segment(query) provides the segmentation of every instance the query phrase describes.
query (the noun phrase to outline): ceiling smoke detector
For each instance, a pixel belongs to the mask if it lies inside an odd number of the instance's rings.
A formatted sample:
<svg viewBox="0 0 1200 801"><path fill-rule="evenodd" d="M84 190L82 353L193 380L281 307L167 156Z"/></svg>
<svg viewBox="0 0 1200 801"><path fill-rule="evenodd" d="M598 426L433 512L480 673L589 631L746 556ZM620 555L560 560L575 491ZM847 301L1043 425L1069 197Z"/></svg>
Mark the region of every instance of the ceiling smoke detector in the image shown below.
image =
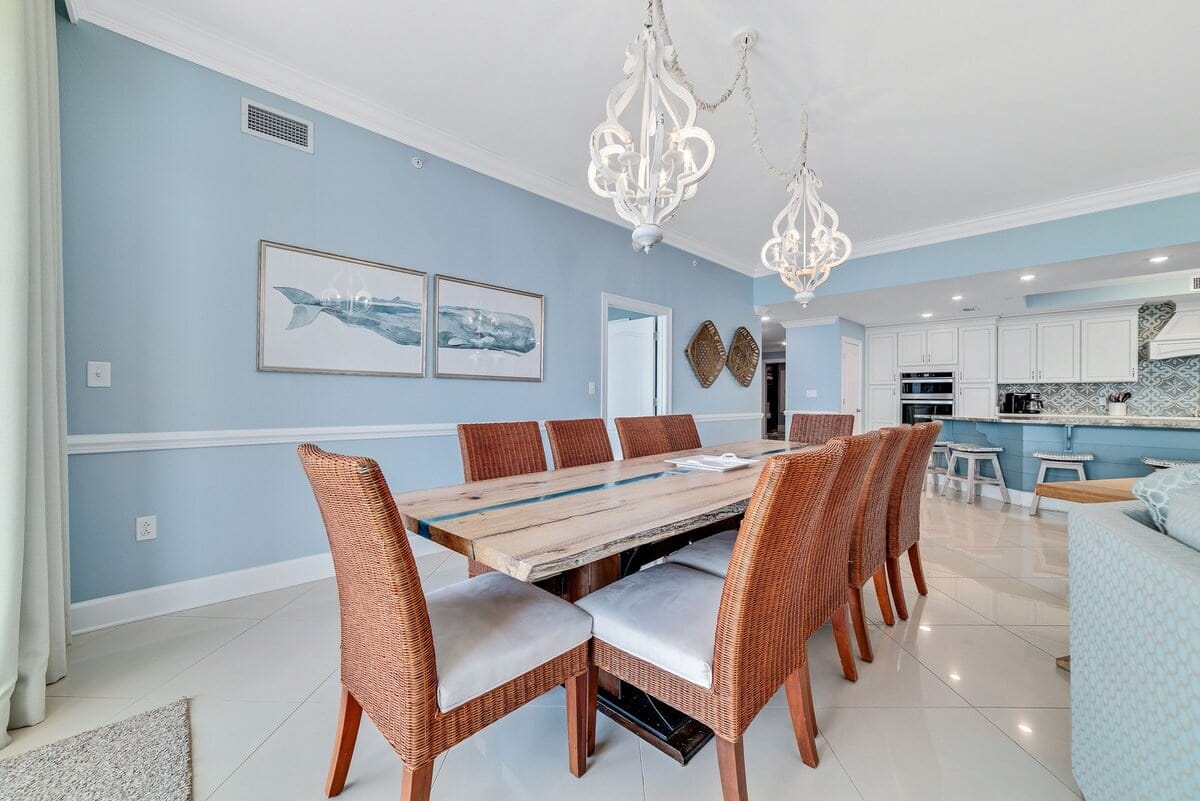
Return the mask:
<svg viewBox="0 0 1200 801"><path fill-rule="evenodd" d="M972 312L980 311L980 307L972 305L968 305L961 308L961 312L967 313Z"/></svg>

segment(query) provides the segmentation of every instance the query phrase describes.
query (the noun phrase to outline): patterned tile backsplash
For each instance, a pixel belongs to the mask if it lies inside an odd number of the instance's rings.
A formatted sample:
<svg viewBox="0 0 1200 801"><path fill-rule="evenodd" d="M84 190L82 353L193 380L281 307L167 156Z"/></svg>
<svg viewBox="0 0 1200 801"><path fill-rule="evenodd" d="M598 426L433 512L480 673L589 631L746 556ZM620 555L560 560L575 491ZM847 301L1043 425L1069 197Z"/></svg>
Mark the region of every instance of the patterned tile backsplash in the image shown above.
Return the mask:
<svg viewBox="0 0 1200 801"><path fill-rule="evenodd" d="M1076 383L1072 384L1015 384L998 386L1001 398L1005 392L1041 392L1047 414L1104 414L1106 410L1106 397L1111 392L1127 388L1133 393L1128 403L1130 415L1183 417L1200 415L1200 355L1153 361L1148 360L1148 343L1174 315L1175 303L1144 304L1139 311L1139 352L1138 381L1133 384Z"/></svg>

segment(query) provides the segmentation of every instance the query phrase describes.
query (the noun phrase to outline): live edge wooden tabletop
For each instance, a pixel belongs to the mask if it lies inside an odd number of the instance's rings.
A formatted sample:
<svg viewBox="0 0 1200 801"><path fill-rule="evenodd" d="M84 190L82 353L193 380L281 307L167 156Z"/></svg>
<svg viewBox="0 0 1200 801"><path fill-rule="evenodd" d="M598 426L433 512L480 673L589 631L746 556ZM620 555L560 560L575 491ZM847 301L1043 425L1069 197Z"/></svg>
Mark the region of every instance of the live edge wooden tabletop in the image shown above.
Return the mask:
<svg viewBox="0 0 1200 801"><path fill-rule="evenodd" d="M1035 487L1035 492L1038 496L1080 503L1103 503L1133 500L1132 485L1138 480L1135 476L1128 478L1104 479L1040 483Z"/></svg>
<svg viewBox="0 0 1200 801"><path fill-rule="evenodd" d="M535 581L619 554L641 544L658 541L695 525L737 519L751 495L765 457L806 447L776 440L751 440L673 453L396 494L395 499L407 529L523 581ZM699 470L680 472L664 460L701 454L716 455L731 453L759 461L746 468L723 473Z"/></svg>

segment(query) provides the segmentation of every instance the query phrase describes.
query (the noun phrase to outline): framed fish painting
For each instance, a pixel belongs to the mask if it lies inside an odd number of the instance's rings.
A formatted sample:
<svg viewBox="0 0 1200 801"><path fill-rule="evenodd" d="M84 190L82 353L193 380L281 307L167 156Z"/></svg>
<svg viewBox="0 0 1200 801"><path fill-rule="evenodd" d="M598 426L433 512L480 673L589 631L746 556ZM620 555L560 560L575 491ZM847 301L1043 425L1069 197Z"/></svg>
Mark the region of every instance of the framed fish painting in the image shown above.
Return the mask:
<svg viewBox="0 0 1200 801"><path fill-rule="evenodd" d="M260 240L258 370L275 371L424 377L425 373L425 350L427 275L423 272Z"/></svg>
<svg viewBox="0 0 1200 801"><path fill-rule="evenodd" d="M544 299L541 295L478 282L438 275L435 279L436 334L435 353L435 374L440 377L535 381L542 381L543 357Z"/></svg>

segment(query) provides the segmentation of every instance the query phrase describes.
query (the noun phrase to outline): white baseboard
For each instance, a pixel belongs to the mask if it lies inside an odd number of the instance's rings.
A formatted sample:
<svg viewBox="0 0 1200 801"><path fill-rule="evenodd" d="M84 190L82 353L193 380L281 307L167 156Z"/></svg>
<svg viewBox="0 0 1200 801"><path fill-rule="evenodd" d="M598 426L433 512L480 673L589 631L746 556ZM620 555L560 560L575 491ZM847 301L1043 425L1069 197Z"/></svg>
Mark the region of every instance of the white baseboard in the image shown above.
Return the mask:
<svg viewBox="0 0 1200 801"><path fill-rule="evenodd" d="M334 576L330 553L318 554L99 598L71 604L70 629L76 634L244 597ZM447 551L436 543L410 534L409 539L414 556L418 558Z"/></svg>

